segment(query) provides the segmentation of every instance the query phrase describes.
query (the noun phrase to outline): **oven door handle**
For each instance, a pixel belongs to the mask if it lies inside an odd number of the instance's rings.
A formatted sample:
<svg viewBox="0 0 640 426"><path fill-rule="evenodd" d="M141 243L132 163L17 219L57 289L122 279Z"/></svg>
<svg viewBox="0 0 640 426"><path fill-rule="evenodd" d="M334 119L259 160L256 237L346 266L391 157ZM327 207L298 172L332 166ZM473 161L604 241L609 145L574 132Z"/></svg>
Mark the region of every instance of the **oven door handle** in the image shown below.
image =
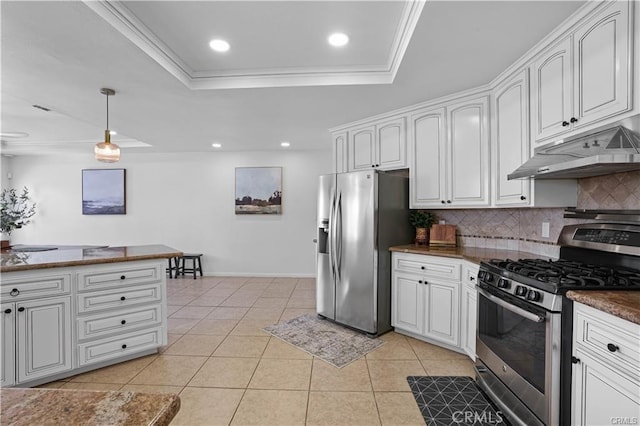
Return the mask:
<svg viewBox="0 0 640 426"><path fill-rule="evenodd" d="M478 292L485 297L496 304L510 311L536 323L540 323L545 321L545 318L530 312L526 310L511 304L495 296L480 288L478 288Z"/></svg>

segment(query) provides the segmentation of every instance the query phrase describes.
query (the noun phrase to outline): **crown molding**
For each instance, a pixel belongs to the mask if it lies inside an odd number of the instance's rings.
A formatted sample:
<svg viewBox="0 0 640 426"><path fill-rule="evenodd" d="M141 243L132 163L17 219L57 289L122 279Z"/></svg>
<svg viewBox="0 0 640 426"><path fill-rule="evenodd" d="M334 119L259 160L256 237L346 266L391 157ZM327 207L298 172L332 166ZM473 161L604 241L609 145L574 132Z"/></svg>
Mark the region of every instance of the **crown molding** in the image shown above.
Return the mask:
<svg viewBox="0 0 640 426"><path fill-rule="evenodd" d="M397 28L387 62L379 66L369 67L312 68L282 69L255 69L250 72L237 70L218 73L210 71L194 71L174 52L133 14L120 0L83 0L83 3L107 22L191 90L304 86L383 84L391 84L394 80L425 4L425 0L410 0L405 4L399 24Z"/></svg>

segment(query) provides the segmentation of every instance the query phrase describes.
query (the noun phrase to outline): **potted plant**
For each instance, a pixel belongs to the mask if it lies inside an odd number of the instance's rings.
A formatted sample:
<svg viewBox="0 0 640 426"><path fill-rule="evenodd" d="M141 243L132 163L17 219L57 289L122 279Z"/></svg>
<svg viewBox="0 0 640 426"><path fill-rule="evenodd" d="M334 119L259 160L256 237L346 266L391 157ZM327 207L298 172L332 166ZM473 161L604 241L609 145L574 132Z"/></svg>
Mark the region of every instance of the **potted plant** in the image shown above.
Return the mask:
<svg viewBox="0 0 640 426"><path fill-rule="evenodd" d="M9 246L9 239L13 230L18 229L30 222L30 218L35 215L35 210L36 204L32 202L27 188L25 187L20 195L15 189L3 189L1 194L0 219L0 231L2 234L1 248L5 248Z"/></svg>
<svg viewBox="0 0 640 426"><path fill-rule="evenodd" d="M409 218L410 224L416 228L415 244L421 244L428 245L429 241L429 230L432 224L435 223L436 218L433 214L425 210L413 210L410 214Z"/></svg>

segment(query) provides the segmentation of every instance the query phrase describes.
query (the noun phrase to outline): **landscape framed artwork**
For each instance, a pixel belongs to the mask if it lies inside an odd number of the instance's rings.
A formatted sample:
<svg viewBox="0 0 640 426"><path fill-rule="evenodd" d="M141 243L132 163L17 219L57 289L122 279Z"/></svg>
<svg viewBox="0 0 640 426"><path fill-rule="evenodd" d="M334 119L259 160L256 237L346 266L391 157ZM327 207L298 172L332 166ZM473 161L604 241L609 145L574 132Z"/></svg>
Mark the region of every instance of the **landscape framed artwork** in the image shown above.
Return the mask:
<svg viewBox="0 0 640 426"><path fill-rule="evenodd" d="M126 169L82 169L82 215L115 215L126 214Z"/></svg>
<svg viewBox="0 0 640 426"><path fill-rule="evenodd" d="M235 214L250 214L257 215L264 214L269 215L276 214L274 215L282 214L282 167L237 167L235 173Z"/></svg>

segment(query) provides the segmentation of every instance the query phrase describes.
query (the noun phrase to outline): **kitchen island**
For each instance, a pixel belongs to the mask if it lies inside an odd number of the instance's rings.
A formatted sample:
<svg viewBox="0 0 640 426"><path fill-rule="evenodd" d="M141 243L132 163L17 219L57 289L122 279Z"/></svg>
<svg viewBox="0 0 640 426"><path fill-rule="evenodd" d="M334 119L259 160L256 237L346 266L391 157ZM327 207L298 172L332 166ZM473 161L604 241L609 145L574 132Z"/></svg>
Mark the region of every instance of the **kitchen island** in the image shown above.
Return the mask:
<svg viewBox="0 0 640 426"><path fill-rule="evenodd" d="M114 391L95 391L48 389L16 389L1 389L0 394L2 401L0 409L0 423L8 425L41 425L45 424L68 425L83 424L106 425L135 425L164 426L169 424L180 408L180 398L173 394L155 394L136 392Z"/></svg>
<svg viewBox="0 0 640 426"><path fill-rule="evenodd" d="M28 251L12 250L2 252L0 291L1 303L0 327L2 331L1 386L29 387L153 353L167 342L166 272L166 258L182 256L181 252L163 245L101 247L63 246L38 252L38 246L30 246Z"/></svg>

